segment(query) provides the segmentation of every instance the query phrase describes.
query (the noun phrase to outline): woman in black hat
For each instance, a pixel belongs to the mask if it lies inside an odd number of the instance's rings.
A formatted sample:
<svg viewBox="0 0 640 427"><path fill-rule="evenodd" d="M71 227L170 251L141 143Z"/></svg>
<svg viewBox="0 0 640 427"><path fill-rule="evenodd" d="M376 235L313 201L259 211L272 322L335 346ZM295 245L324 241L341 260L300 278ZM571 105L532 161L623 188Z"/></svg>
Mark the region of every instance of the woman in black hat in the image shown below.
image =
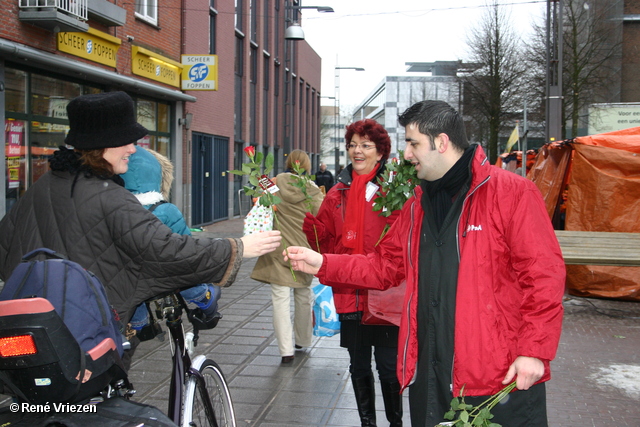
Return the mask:
<svg viewBox="0 0 640 427"><path fill-rule="evenodd" d="M96 274L105 286L110 302L126 324L138 304L162 292L171 291L201 283L212 283L226 287L234 281L243 258L255 257L275 250L280 244L280 231L255 234L238 239L201 239L175 234L154 215L142 206L132 193L125 189L119 175L128 169L128 158L136 150L135 142L147 134L147 129L137 123L133 100L124 91L85 95L73 99L67 106L70 128L65 142L76 149L59 148L50 161L51 170L38 180L0 222L0 279L6 280L25 254L36 248L45 247L61 253Z"/></svg>

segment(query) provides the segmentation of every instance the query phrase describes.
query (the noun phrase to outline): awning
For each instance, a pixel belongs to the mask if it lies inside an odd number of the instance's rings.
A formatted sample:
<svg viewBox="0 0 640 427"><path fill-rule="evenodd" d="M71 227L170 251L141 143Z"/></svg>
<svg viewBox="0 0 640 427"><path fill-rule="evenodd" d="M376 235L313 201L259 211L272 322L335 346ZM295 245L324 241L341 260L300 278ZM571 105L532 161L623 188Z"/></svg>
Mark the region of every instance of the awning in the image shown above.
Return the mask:
<svg viewBox="0 0 640 427"><path fill-rule="evenodd" d="M140 80L82 62L73 60L60 55L56 55L6 40L0 39L0 56L8 60L19 63L26 63L32 66L42 67L48 71L55 71L72 77L86 79L96 83L106 84L121 90L166 100L175 101L196 102L197 98L183 93L179 91L156 85L152 83Z"/></svg>

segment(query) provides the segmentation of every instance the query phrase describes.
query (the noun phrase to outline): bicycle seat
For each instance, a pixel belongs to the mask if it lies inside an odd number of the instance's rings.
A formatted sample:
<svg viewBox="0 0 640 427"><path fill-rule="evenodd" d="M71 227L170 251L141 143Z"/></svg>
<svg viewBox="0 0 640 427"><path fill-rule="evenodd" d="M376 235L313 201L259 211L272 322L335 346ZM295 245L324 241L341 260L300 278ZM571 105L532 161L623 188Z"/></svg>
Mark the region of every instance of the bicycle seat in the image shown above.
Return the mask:
<svg viewBox="0 0 640 427"><path fill-rule="evenodd" d="M109 385L126 378L125 370L112 338L106 338L93 348L84 352L49 301L42 298L26 298L0 302L0 388L2 392L15 396L21 401L33 404L41 404L57 402L72 403L80 402L96 396Z"/></svg>

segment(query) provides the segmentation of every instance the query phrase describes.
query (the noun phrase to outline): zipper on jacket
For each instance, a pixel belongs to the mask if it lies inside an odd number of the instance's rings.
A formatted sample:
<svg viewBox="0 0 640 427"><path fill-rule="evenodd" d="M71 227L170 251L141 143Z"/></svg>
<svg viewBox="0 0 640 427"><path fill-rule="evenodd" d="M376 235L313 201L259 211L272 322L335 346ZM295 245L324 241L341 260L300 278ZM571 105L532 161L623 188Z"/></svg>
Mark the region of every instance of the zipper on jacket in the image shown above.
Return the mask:
<svg viewBox="0 0 640 427"><path fill-rule="evenodd" d="M464 212L468 199L469 203L467 214L466 222L466 226L468 226L470 216L471 204L471 198L480 187L486 183L490 179L491 175L489 175L472 190L467 194L463 202L462 210L457 222L456 233L456 238L458 261L459 265L461 260L460 251L460 241L459 230L460 220ZM454 349L452 361L451 366L451 377L450 390L453 394L454 383L454 375L455 353L455 330L454 332ZM465 226L462 237L466 237L467 230Z"/></svg>
<svg viewBox="0 0 640 427"><path fill-rule="evenodd" d="M407 354L409 342L411 334L411 312L410 312L414 295L414 293L412 292L409 299L407 307L408 307L406 318L407 323L407 332L405 340L403 352L402 383L402 387L405 388L409 385L405 383L407 364ZM413 269L413 265L411 253L411 243L414 232L414 211L415 201L418 199L414 197L414 201L412 203L410 213L411 211L411 217L409 233L408 237L408 258L411 270ZM416 359L416 364L418 363Z"/></svg>

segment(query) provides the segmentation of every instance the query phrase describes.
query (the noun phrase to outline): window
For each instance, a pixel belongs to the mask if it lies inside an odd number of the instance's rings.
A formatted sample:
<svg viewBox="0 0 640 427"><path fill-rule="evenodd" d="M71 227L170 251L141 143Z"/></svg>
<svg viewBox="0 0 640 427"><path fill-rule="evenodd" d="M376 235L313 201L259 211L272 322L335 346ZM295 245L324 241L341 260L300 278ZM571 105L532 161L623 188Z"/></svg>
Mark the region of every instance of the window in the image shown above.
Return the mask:
<svg viewBox="0 0 640 427"><path fill-rule="evenodd" d="M135 8L136 16L152 24L157 25L158 19L158 7L157 0L136 0L136 4Z"/></svg>
<svg viewBox="0 0 640 427"><path fill-rule="evenodd" d="M242 32L243 30L243 0L235 0L235 27L238 31Z"/></svg>
<svg viewBox="0 0 640 427"><path fill-rule="evenodd" d="M209 25L210 23L209 32L209 54L216 54L216 45L217 17L218 13L215 7L215 0L210 0L209 15Z"/></svg>
<svg viewBox="0 0 640 427"><path fill-rule="evenodd" d="M257 9L258 5L258 0L250 0L250 40L255 43L257 43L258 19L258 13Z"/></svg>
<svg viewBox="0 0 640 427"><path fill-rule="evenodd" d="M263 5L264 11L263 16L264 14L263 25L263 41L262 46L265 51L269 52L270 48L269 42L270 40L269 34L270 26L270 19L271 17L269 4L270 4L269 0L265 0Z"/></svg>

